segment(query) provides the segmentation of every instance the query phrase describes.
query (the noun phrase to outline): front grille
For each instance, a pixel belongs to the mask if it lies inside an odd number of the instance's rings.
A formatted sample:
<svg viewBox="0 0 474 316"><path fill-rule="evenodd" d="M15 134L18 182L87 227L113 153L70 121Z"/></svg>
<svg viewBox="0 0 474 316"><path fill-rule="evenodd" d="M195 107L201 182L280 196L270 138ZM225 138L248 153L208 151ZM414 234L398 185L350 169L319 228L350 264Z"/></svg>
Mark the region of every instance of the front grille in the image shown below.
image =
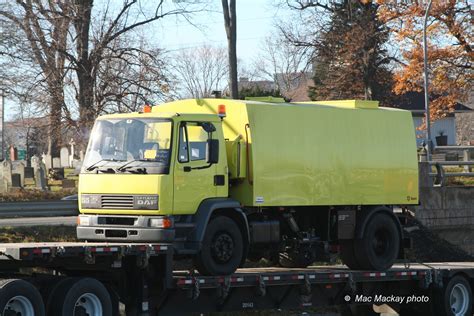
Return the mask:
<svg viewBox="0 0 474 316"><path fill-rule="evenodd" d="M133 209L134 207L134 197L131 195L102 195L101 200L101 208L106 209Z"/></svg>

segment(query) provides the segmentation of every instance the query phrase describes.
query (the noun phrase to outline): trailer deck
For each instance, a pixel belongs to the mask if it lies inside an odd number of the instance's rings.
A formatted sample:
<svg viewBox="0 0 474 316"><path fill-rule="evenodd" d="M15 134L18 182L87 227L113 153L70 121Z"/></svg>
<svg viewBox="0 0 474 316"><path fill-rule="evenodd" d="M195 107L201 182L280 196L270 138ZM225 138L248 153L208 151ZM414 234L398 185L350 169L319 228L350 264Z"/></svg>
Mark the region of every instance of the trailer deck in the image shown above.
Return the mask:
<svg viewBox="0 0 474 316"><path fill-rule="evenodd" d="M173 248L170 244L124 243L53 242L49 243L24 243L0 244L0 271L2 278L16 278L30 282L46 297L58 295L47 284L59 283L64 279L75 279L93 278L104 284L115 302L112 315L119 315L118 308L119 300L127 306L127 315L179 315L221 311L276 309L307 309L320 306L335 306L353 315L366 314L373 304L379 305L386 303L402 314L410 315L415 311L420 314L431 315L437 310L444 310L442 296L451 295L449 291L452 280L459 282L460 278L470 284L468 302L472 308L472 288L474 284L474 262L419 263L407 265L399 264L384 272L351 270L344 266L313 266L302 269L274 268L243 268L228 276L203 276L190 271L172 271ZM27 276L23 271L25 267L39 268L46 271L39 278L36 271ZM45 300L47 316L50 308Z"/></svg>

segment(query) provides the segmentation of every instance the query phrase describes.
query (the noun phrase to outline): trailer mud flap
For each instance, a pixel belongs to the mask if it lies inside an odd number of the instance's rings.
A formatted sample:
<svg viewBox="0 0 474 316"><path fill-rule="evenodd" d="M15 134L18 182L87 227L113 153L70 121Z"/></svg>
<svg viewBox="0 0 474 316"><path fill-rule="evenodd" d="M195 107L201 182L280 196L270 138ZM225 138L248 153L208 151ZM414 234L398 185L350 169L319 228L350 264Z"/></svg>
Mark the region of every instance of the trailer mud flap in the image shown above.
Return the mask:
<svg viewBox="0 0 474 316"><path fill-rule="evenodd" d="M356 220L356 211L354 210L339 210L337 214L338 224L337 229L337 233L338 239L353 239L355 234Z"/></svg>

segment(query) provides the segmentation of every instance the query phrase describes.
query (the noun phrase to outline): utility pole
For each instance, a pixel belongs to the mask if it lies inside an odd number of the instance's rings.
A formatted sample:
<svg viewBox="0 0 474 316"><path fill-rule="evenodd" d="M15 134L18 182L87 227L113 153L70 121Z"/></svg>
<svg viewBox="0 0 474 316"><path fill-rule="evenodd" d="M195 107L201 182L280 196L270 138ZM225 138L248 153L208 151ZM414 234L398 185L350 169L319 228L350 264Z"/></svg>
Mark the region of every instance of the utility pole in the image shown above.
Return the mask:
<svg viewBox="0 0 474 316"><path fill-rule="evenodd" d="M426 8L424 17L423 30L423 48L424 70L424 75L423 73L424 81L424 89L425 109L426 131L427 161L431 161L432 147L431 139L430 118L429 98L428 91L429 84L428 79L428 69L427 46L427 36L426 32L427 26L427 21L432 3L432 0L430 0Z"/></svg>

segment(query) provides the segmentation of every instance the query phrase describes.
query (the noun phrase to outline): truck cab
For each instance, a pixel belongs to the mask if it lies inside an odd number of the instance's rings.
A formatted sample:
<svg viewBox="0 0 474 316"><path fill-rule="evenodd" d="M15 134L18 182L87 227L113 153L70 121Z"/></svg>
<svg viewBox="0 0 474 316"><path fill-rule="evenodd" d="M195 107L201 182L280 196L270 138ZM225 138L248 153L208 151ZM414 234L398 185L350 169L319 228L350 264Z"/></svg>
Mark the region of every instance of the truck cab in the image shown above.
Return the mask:
<svg viewBox="0 0 474 316"><path fill-rule="evenodd" d="M217 115L203 114L174 114L136 113L104 116L97 120L93 129L81 172L79 188L79 203L81 214L77 230L78 238L88 240L109 240L170 241L174 239L174 216L194 214L203 200L210 198L228 197L225 146L218 146L224 141L220 119Z"/></svg>

